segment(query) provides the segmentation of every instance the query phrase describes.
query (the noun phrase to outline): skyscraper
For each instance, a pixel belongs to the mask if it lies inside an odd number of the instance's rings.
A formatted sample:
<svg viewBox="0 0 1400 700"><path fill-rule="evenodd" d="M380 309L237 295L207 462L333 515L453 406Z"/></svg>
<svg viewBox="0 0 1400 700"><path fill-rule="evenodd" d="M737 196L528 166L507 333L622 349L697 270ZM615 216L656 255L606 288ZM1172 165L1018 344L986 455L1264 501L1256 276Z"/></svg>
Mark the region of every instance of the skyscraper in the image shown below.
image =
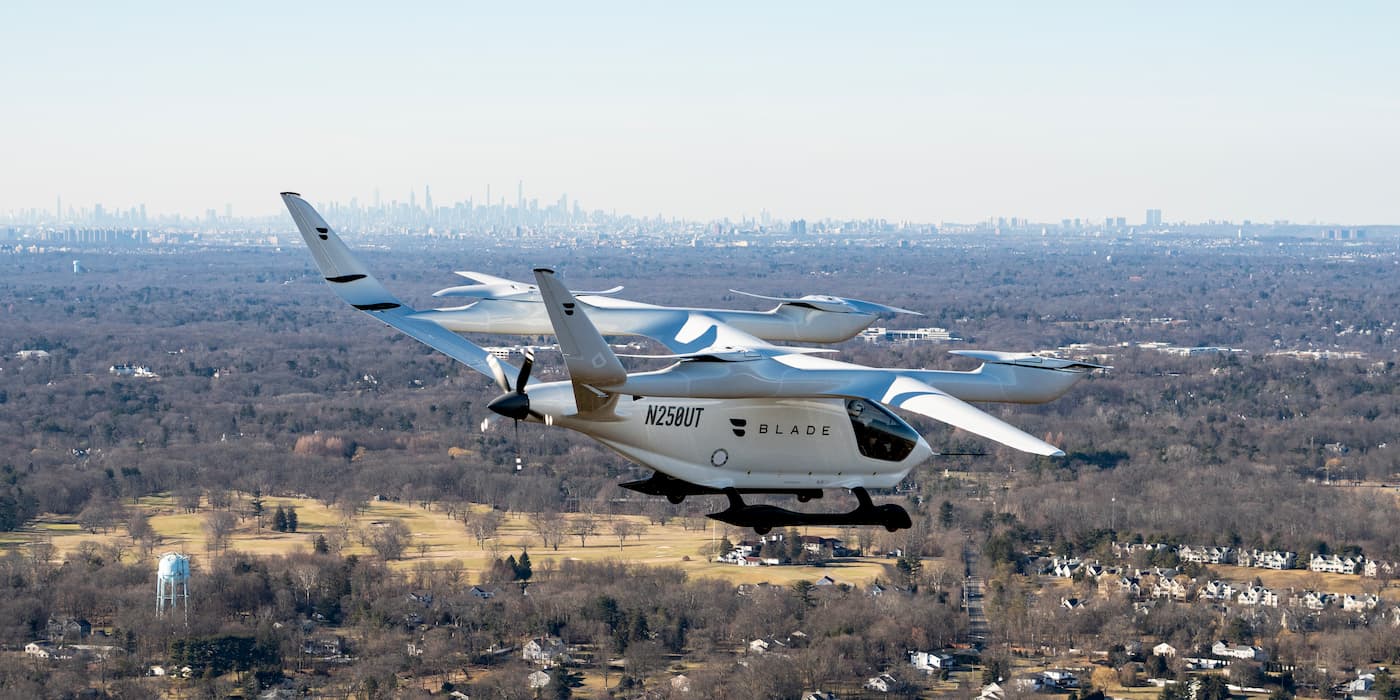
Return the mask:
<svg viewBox="0 0 1400 700"><path fill-rule="evenodd" d="M431 215L433 211L433 206L430 189L430 186L425 185L425 198L424 207L427 212Z"/></svg>
<svg viewBox="0 0 1400 700"><path fill-rule="evenodd" d="M1162 222L1162 215L1160 209L1148 209L1146 212L1146 220L1145 225L1150 228L1156 227L1160 227Z"/></svg>

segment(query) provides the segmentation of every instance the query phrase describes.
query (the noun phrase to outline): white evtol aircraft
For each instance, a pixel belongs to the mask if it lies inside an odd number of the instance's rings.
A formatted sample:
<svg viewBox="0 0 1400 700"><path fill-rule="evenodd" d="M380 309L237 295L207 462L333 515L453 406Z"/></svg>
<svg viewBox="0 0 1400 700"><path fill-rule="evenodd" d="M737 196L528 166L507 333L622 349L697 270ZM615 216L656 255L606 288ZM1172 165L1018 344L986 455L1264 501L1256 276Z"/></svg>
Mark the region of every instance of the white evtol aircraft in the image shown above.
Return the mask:
<svg viewBox="0 0 1400 700"><path fill-rule="evenodd" d="M934 452L925 440L889 408L923 415L1028 453L1062 457L1064 452L964 402L969 401L1040 403L1057 398L1101 365L1033 355L982 351L957 352L984 361L975 371L952 371L873 368L813 356L831 350L774 345L771 341L835 342L852 337L883 313L914 313L869 302L826 296L779 299L779 307L767 312L661 307L611 298L620 289L572 294L550 269L536 269L533 285L475 273L459 273L478 284L441 290L435 296L473 297L477 302L460 308L417 311L388 293L300 194L286 192L281 195L327 283L347 303L491 378L504 391L488 407L502 416L574 429L656 472L651 478L621 486L679 503L690 495L725 494L730 507L709 517L764 533L779 526L835 524L880 525L892 531L911 526L908 514L898 504L873 505L866 489L892 487ZM534 358L528 354L518 372L456 331L556 335L570 380L527 386ZM644 335L670 348L675 364L659 371L628 373L602 335ZM849 489L857 496L858 507L846 513L810 513L742 502L742 494L790 494L805 502L835 488ZM517 373L513 388L506 370Z"/></svg>

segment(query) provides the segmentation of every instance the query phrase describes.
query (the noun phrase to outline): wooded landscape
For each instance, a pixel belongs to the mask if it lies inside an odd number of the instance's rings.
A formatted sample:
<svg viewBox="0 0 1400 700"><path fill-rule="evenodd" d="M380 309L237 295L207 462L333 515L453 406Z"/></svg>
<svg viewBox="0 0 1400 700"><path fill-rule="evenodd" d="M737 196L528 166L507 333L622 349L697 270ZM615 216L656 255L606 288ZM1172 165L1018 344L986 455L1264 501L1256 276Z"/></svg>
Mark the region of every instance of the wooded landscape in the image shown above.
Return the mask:
<svg viewBox="0 0 1400 700"><path fill-rule="evenodd" d="M343 306L298 249L176 248L84 256L91 273L74 276L66 253L6 256L0 302L0 530L18 532L3 556L3 643L19 649L57 615L103 619L130 652L102 672L137 694L146 665L194 657L191 645L223 643L240 662L208 673L210 688L251 687L311 667L300 650L307 639L334 628L359 661L329 675L347 692L407 694L406 676L445 678L469 664L472 697L528 697L521 660L492 657L492 647L550 634L590 651L594 672L612 674L603 656L624 660L608 687L623 697L662 687L669 667L686 667L700 697L783 697L896 669L909 649L945 648L967 632L956 590L889 569L905 594L873 598L853 589L813 596L790 585L737 595L732 583L618 561L558 566L534 575L529 592L477 600L451 571L395 575L390 565L413 535L382 530L372 556L315 551L272 557L211 550L196 581L202 600L187 630L156 621L150 608L153 560L98 551L52 561L20 536L39 516L67 518L93 533L120 532L135 549L150 534L135 500L164 493L202 516L232 512L233 522L207 521L209 538L250 518L248 499L304 496L351 514L378 499L464 513L472 503L516 513L641 514L661 523L719 510L720 500L699 497L677 506L615 487L650 474L577 434L528 424L514 430L484 408L498 390L481 376ZM965 540L987 576L992 639L1002 645L1107 648L1147 638L1198 646L1230 634L1266 641L1294 662L1327 656L1331 670L1400 660L1400 632L1388 622L1324 615L1303 635L1278 635L1287 625L1269 613L1244 622L1185 605L1136 616L1127 601L1107 602L1079 615L1018 570L1031 554L1100 555L1114 540L1210 544L1400 559L1396 412L1396 245L1389 241L1258 240L981 238L948 236L923 240L742 248L574 247L528 240L508 246L438 242L363 253L390 289L421 306L461 268L518 278L546 261L574 288L626 285L625 297L655 303L756 308L729 287L771 294L839 294L922 311L926 316L888 318L888 325L948 327L966 340L953 344L843 344L841 357L876 366L970 369L950 348L1056 351L1113 364L1050 405L981 407L1066 449L1064 460L1030 457L925 420L910 420L938 451L986 456L934 457L886 497L909 508L915 527L877 542L913 555L961 560ZM717 660L753 638L801 629L810 640L783 659L765 657L738 671ZM568 540L601 545L617 534L544 518L538 532L540 549ZM0 688L40 688L38 671L7 667ZM540 352L537 378L563 378L558 354ZM1174 356L1142 343L1242 350ZM484 545L491 525L464 521L461 537ZM147 366L159 379L112 375L109 366ZM70 688L91 683L91 669L72 667ZM480 344L551 343L552 339L484 338ZM1275 354L1287 351L1353 353L1329 358ZM23 350L45 350L48 358L19 358ZM431 590L428 606L406 596ZM910 694L929 689L911 676Z"/></svg>

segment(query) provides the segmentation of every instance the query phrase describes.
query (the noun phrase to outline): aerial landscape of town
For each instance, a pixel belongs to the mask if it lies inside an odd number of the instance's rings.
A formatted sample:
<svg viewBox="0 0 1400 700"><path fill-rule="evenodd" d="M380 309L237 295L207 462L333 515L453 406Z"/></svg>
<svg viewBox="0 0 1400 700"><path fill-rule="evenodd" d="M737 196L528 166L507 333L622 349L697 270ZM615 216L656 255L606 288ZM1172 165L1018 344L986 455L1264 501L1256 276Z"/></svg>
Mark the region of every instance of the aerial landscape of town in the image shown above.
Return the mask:
<svg viewBox="0 0 1400 700"><path fill-rule="evenodd" d="M62 674L66 683L181 693L315 689L315 693L408 692L528 697L553 683L578 694L780 697L818 691L854 698L1094 689L1119 697L1161 692L1162 683L1224 677L1237 694L1318 694L1391 682L1382 667L1397 649L1400 480L1392 453L1397 291L1389 281L1400 255L1393 228L1226 223L1042 224L904 227L865 221L690 223L609 220L566 241L512 206L495 213L522 223L440 224L422 199L418 223L366 234L368 259L409 298L422 299L467 267L511 276L546 258L584 289L625 282L629 296L652 303L745 306L729 289L732 275L761 293L854 293L924 314L889 316L838 348L867 364L958 367L950 349L1011 349L1109 364L1059 402L996 411L1066 449L1062 460L1021 454L921 419L916 423L939 453L888 493L914 516L911 530L835 527L778 530L763 536L703 518L718 503L695 497L678 506L616 488L646 471L591 441L535 426L482 425L492 388L469 371L341 312L285 224L231 221L127 227L51 220L0 227L6 335L0 382L4 429L5 635L13 676ZM533 348L543 378L564 374L552 337L488 339L503 359ZM156 607L156 558L169 551L187 557L187 594Z"/></svg>

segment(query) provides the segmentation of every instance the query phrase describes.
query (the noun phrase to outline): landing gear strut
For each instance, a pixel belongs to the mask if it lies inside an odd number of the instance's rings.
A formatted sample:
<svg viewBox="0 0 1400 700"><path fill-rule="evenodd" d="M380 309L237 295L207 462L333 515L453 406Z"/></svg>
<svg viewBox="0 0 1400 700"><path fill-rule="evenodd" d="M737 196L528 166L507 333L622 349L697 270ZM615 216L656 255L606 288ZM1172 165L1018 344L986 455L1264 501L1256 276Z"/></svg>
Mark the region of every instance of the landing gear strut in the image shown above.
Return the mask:
<svg viewBox="0 0 1400 700"><path fill-rule="evenodd" d="M816 525L881 525L891 532L911 527L912 523L908 514L901 506L894 504L874 505L867 490L858 486L852 490L858 501L857 507L848 513L810 513L794 511L767 504L745 504L740 493L732 488L722 490L729 501L729 507L721 512L709 514L709 518L740 527L749 527L762 536L777 527Z"/></svg>

